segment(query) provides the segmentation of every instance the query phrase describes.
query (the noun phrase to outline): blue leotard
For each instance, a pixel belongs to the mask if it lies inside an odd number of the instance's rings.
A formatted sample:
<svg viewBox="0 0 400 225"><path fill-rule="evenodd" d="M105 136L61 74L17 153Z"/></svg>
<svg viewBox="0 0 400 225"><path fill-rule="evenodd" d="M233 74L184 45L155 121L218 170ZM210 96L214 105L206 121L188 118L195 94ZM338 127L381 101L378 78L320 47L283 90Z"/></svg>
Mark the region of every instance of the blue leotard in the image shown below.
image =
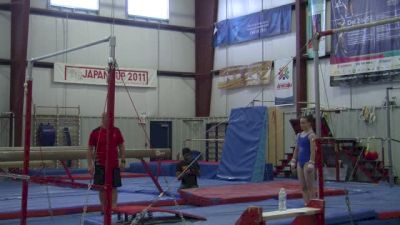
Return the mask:
<svg viewBox="0 0 400 225"><path fill-rule="evenodd" d="M311 151L311 146L310 142L309 137L312 133L309 133L305 135L299 134L297 138L298 154L298 159L297 159L300 166L300 167L304 167L305 164L309 161L310 161Z"/></svg>

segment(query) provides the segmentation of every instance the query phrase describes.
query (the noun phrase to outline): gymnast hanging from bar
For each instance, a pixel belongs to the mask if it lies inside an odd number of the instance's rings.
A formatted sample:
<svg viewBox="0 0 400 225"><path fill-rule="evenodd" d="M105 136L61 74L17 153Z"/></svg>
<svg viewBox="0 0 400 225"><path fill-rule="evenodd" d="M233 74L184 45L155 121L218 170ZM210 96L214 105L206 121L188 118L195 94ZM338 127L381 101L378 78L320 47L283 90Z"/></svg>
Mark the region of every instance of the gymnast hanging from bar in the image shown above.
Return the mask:
<svg viewBox="0 0 400 225"><path fill-rule="evenodd" d="M314 121L312 114L307 116L302 116L300 119L300 125L302 132L297 134L296 139L296 144L292 159L290 163L292 170L297 169L297 176L302 188L303 198L306 206L311 199L315 198L316 194L314 182L315 182L315 140L316 136L313 130L312 124Z"/></svg>

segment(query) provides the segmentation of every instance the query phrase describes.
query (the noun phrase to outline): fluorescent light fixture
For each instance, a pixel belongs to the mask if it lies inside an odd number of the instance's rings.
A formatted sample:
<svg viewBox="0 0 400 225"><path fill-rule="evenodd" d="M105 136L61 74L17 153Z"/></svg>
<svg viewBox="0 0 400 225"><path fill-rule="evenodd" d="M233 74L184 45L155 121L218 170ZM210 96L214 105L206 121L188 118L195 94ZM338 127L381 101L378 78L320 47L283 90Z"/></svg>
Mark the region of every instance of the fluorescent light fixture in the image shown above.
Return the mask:
<svg viewBox="0 0 400 225"><path fill-rule="evenodd" d="M133 16L143 17L164 20L168 20L169 18L169 0L128 0L128 15Z"/></svg>

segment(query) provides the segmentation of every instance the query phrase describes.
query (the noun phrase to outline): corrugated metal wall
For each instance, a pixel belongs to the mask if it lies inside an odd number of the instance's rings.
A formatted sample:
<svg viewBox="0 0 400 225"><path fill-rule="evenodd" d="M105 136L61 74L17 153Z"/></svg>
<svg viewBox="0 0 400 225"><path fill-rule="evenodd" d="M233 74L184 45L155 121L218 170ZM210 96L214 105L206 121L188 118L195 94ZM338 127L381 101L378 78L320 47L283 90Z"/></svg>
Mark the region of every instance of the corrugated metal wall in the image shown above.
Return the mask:
<svg viewBox="0 0 400 225"><path fill-rule="evenodd" d="M6 147L10 146L10 126L11 123L10 118L6 117L0 117L0 147Z"/></svg>

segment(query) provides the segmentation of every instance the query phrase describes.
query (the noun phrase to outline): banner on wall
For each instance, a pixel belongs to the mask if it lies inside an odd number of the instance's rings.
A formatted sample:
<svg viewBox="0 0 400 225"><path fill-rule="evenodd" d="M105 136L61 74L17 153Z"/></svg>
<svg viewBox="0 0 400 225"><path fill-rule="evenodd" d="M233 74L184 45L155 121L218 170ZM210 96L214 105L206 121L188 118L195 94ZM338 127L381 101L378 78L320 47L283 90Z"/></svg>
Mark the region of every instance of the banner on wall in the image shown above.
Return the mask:
<svg viewBox="0 0 400 225"><path fill-rule="evenodd" d="M326 0L310 0L308 5L307 12L307 40L310 40L313 36L314 33L326 30ZM320 38L319 47L319 56L325 56L326 54L326 38L325 36ZM309 43L307 47L307 52L309 57L312 58L314 57L314 53L312 43Z"/></svg>
<svg viewBox="0 0 400 225"><path fill-rule="evenodd" d="M243 42L265 38L288 33L291 33L292 11L292 5L285 5L279 7L265 10L255 13L231 19L224 20L216 24L216 30L214 38L214 47L221 46L230 45Z"/></svg>
<svg viewBox="0 0 400 225"><path fill-rule="evenodd" d="M65 83L85 84L90 85L107 85L107 79L108 73L105 67L95 66L81 65L77 65L61 63L54 63L54 82ZM131 87L157 87L157 71L152 69L135 69L119 68L116 72L116 86L125 86L124 85Z"/></svg>
<svg viewBox="0 0 400 225"><path fill-rule="evenodd" d="M248 86L261 85L265 85L270 83L271 79L271 75L272 61L264 61L262 62L258 62L250 65L244 66L237 66L225 68L220 71L218 86L219 89L234 89Z"/></svg>
<svg viewBox="0 0 400 225"><path fill-rule="evenodd" d="M344 85L357 85L361 84L391 82L400 80L400 23L395 23L384 25L332 35L331 72L331 86ZM400 16L400 0L332 0L332 15L331 28L337 28L346 27Z"/></svg>
<svg viewBox="0 0 400 225"><path fill-rule="evenodd" d="M275 71L274 75L275 79L274 78L275 98L275 105L287 105L292 104L294 103L293 80L293 59L289 58L284 59L274 60L274 71Z"/></svg>

